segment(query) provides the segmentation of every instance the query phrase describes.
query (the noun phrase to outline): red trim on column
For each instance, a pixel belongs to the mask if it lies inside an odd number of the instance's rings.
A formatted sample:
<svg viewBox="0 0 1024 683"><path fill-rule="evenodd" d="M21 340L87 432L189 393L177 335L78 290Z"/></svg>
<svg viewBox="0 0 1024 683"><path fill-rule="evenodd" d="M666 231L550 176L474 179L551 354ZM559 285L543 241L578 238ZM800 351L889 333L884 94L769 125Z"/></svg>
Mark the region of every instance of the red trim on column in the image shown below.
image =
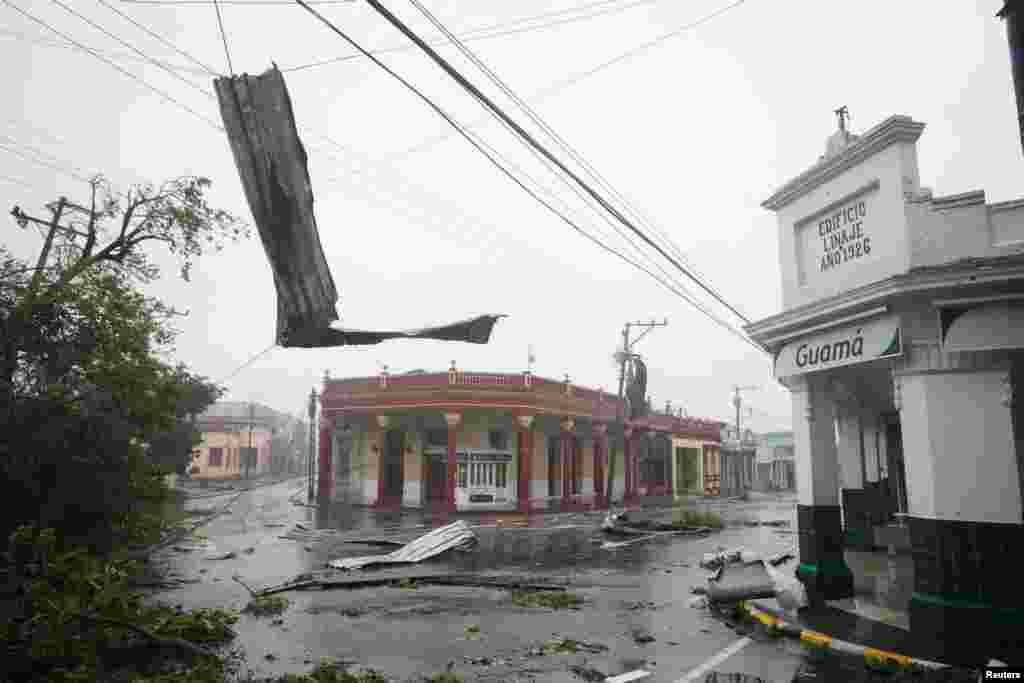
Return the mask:
<svg viewBox="0 0 1024 683"><path fill-rule="evenodd" d="M624 484L624 491L623 502L625 503L632 499L632 477L633 473L632 468L632 435L624 435L624 461L623 465L625 481Z"/></svg>
<svg viewBox="0 0 1024 683"><path fill-rule="evenodd" d="M375 502L376 506L384 506L384 462L386 443L386 430L380 429L376 433L377 443L370 448L377 448L378 461L377 476L377 498Z"/></svg>
<svg viewBox="0 0 1024 683"><path fill-rule="evenodd" d="M321 417L320 421L319 446L319 463L318 502L324 503L330 501L333 491L333 464L331 460L331 440L332 426L330 420Z"/></svg>
<svg viewBox="0 0 1024 683"><path fill-rule="evenodd" d="M519 511L528 513L530 509L530 491L531 477L530 468L532 461L532 432L521 427L518 434L519 446L519 460L518 467L519 479L518 493Z"/></svg>
<svg viewBox="0 0 1024 683"><path fill-rule="evenodd" d="M456 467L457 463L456 456L457 426L448 425L448 447L446 501L446 508L448 512L456 512L456 500L455 496L456 484Z"/></svg>
<svg viewBox="0 0 1024 683"><path fill-rule="evenodd" d="M572 442L569 440L570 434L563 430L560 435L561 439L559 443L561 451L559 460L561 461L562 469L562 505L568 504L571 490L569 479L571 475Z"/></svg>

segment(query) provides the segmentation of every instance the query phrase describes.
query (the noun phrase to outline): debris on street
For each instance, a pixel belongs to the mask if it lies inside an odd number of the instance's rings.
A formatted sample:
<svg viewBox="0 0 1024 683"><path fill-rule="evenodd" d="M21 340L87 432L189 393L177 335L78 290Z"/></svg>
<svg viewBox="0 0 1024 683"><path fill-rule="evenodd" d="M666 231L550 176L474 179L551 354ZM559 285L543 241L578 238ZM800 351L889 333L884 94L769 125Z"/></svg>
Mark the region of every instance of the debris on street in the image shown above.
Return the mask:
<svg viewBox="0 0 1024 683"><path fill-rule="evenodd" d="M246 587L254 597L271 595L292 590L346 588L350 589L386 586L405 587L427 585L438 585L489 588L532 593L545 592L566 592L566 586L552 583L532 582L513 577L484 577L467 574L422 574L378 576L374 575L353 575L346 572L329 571L323 572L301 574L286 582L256 590ZM245 586L236 575L235 580Z"/></svg>
<svg viewBox="0 0 1024 683"><path fill-rule="evenodd" d="M751 527L786 527L790 526L790 522L787 520L772 520L768 521L752 520L744 521L744 526Z"/></svg>
<svg viewBox="0 0 1024 683"><path fill-rule="evenodd" d="M582 597L573 593L563 592L517 591L512 594L512 601L516 606L525 607L578 610L584 601Z"/></svg>
<svg viewBox="0 0 1024 683"><path fill-rule="evenodd" d="M631 683L634 681L641 680L652 675L652 672L643 670L635 670L605 679L605 683Z"/></svg>
<svg viewBox="0 0 1024 683"><path fill-rule="evenodd" d="M544 655L552 655L575 654L579 653L600 654L610 650L607 646L597 643L590 643L569 638L555 638L546 642L542 648L533 648L530 653L536 652L539 649L539 654Z"/></svg>
<svg viewBox="0 0 1024 683"><path fill-rule="evenodd" d="M237 558L237 554L233 551L227 551L229 552L220 553L212 555L209 555L204 559L209 560L224 560L233 559Z"/></svg>
<svg viewBox="0 0 1024 683"><path fill-rule="evenodd" d="M598 683L606 680L607 676L599 670L593 668L576 665L570 666L570 671L583 680L592 683Z"/></svg>
<svg viewBox="0 0 1024 683"><path fill-rule="evenodd" d="M655 641L655 637L648 631L641 629L634 629L631 634L634 641L639 644L645 644Z"/></svg>
<svg viewBox="0 0 1024 683"><path fill-rule="evenodd" d="M418 563L450 550L472 547L478 540L464 519L436 529L410 543L387 555L357 557L334 560L328 564L333 568L346 571L381 565Z"/></svg>

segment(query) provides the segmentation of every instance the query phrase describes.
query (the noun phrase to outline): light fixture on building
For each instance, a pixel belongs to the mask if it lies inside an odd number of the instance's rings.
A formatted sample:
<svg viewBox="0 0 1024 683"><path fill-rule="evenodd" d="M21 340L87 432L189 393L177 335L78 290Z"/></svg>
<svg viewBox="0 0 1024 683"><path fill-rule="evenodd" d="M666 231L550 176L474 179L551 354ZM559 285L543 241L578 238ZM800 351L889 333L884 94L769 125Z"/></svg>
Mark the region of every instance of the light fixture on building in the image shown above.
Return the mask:
<svg viewBox="0 0 1024 683"><path fill-rule="evenodd" d="M1001 403L1006 407L1012 407L1014 399L1014 390L1013 379L1010 373L1008 371L1003 377L1001 381L1003 392Z"/></svg>
<svg viewBox="0 0 1024 683"><path fill-rule="evenodd" d="M898 412L902 410L902 389L900 377L893 371L892 379L893 385L893 401L895 410Z"/></svg>

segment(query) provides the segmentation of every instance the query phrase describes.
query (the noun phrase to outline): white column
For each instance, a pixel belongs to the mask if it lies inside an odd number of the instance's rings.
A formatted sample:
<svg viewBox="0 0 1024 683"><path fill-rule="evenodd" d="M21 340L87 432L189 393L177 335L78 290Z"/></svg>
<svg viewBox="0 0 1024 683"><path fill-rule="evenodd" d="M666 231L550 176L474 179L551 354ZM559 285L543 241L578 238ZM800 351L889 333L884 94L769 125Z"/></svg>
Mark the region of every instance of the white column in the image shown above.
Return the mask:
<svg viewBox="0 0 1024 683"><path fill-rule="evenodd" d="M909 513L914 516L962 521L1020 523L1022 518L1022 504L1010 409L1005 400L1007 371L1002 370L981 370L970 372L924 373L898 377L905 462Z"/></svg>
<svg viewBox="0 0 1024 683"><path fill-rule="evenodd" d="M839 465L834 423L835 413L833 402L827 395L823 379L811 376L803 380L791 390L794 424L794 439L799 505L839 505Z"/></svg>

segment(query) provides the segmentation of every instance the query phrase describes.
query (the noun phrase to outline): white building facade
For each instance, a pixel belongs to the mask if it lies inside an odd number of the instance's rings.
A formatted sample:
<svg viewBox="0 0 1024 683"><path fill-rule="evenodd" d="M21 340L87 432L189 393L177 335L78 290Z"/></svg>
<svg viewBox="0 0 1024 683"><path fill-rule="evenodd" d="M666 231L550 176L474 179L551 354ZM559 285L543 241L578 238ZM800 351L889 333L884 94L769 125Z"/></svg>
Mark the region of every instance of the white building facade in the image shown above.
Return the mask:
<svg viewBox="0 0 1024 683"><path fill-rule="evenodd" d="M774 193L763 205L777 214L784 311L747 327L748 333L775 355L775 376L792 391L800 548L799 576L815 601L852 597L854 583L843 548L886 546L904 533L914 559L914 593L908 607L911 630L939 640L952 650L972 647L983 638L989 653L1017 659L1024 650L1024 590L1006 558L1024 548L1024 411L1024 398L1013 399L1024 369L1024 200L989 205L980 191L939 198L920 186L916 147L925 124L895 115L858 137L847 132L842 120L818 163Z"/></svg>

